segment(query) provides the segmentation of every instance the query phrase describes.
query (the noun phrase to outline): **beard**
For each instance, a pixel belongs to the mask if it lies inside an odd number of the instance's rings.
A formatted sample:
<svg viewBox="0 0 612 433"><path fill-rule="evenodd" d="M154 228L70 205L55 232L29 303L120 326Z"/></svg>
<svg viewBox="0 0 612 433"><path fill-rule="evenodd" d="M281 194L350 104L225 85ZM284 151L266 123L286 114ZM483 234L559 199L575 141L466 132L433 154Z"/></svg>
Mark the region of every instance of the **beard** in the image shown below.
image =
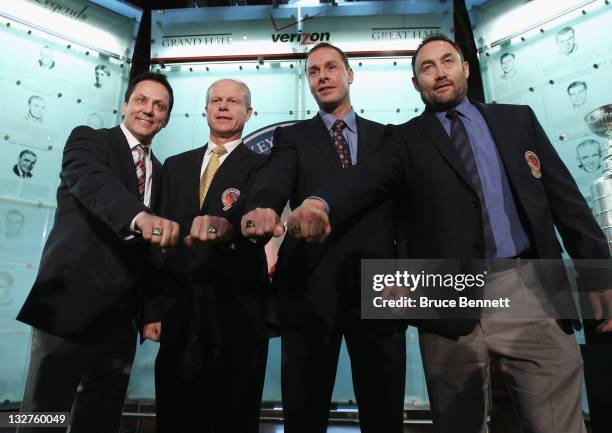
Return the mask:
<svg viewBox="0 0 612 433"><path fill-rule="evenodd" d="M453 81L448 83L454 85L452 94L445 98L438 98L433 91L431 94L424 92L419 92L422 100L428 108L436 112L444 112L456 107L464 98L467 92L467 81L464 83L457 83Z"/></svg>

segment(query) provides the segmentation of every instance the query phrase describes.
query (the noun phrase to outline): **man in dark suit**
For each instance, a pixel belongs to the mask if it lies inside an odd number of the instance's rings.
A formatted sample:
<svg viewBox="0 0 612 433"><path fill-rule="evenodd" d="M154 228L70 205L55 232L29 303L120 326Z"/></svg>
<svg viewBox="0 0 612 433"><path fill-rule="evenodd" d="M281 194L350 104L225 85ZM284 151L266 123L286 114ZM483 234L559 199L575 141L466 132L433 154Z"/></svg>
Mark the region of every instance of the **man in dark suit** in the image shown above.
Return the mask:
<svg viewBox="0 0 612 433"><path fill-rule="evenodd" d="M404 216L408 257L423 259L487 259L487 282L484 293L500 293L506 297L516 292L535 301L530 304L538 320L527 318L504 320L493 314L486 319L430 320L420 324L420 344L436 432L480 433L486 431L486 389L490 356L497 358L505 375L524 431L538 433L585 431L580 402L582 361L569 321L557 321L546 311L537 311L539 304L532 294L545 288L563 291L570 291L562 266L551 271L530 259L561 259L561 247L554 229L559 231L567 250L573 258L610 259L608 247L573 179L555 151L530 108L523 106L479 104L466 98L469 69L458 46L440 34L424 40L413 57L414 85L427 107L422 115L392 130L388 142L368 163L349 171L312 195L320 198L308 200L287 219L293 235L304 239L322 241L330 230L327 210L335 225L386 193L393 185L402 187L401 201L408 209ZM599 330L606 331L609 324L604 323ZM501 262L494 259L513 259Z"/></svg>
<svg viewBox="0 0 612 433"><path fill-rule="evenodd" d="M122 107L123 123L115 128L94 130L83 125L74 129L65 144L54 225L43 251L38 276L17 318L33 327L32 349L22 411L71 411L71 432L117 432L136 343L135 317L143 294L149 288L148 243L167 249L178 242L178 226L175 222L155 216L151 211L161 166L149 150L153 138L168 121L173 102L172 89L164 76L145 72L129 84ZM19 427L19 432L42 431L36 427Z"/></svg>
<svg viewBox="0 0 612 433"><path fill-rule="evenodd" d="M399 321L365 322L360 320L359 259L394 256L395 236L392 224L381 226L379 221L392 219L393 212L391 200L382 200L369 206L362 216L354 218L343 225L326 245L309 245L290 238L285 239L280 249L274 277L275 295L282 342L282 396L286 433L318 433L326 431L341 342L344 336L350 357L354 388L359 410L361 429L365 432L402 432L405 373L405 325ZM308 52L306 70L311 92L320 108L319 113L311 119L275 131L274 144L269 162L259 174L247 206L248 213L243 216L241 227L244 235L250 237L280 235L284 232L279 216L287 201L293 208L347 167L370 158L383 136L384 126L357 116L351 107L349 87L353 80L353 72L344 53L330 44L320 43Z"/></svg>
<svg viewBox="0 0 612 433"><path fill-rule="evenodd" d="M205 111L210 131L208 143L203 147L171 157L165 162L159 206L159 215L180 222L185 243L179 246L176 254L167 258L161 269L160 277L165 295L159 309L161 322L148 325L154 340L161 334L160 350L156 362L156 395L158 431L171 433L190 430L194 417L179 414L198 414L199 431L255 433L259 432L259 416L266 366L269 333L264 323L266 300L269 293L269 282L264 248L241 236L238 225L250 183L267 158L256 154L243 145L241 138L244 125L252 113L250 91L243 82L225 79L214 82L207 91Z"/></svg>

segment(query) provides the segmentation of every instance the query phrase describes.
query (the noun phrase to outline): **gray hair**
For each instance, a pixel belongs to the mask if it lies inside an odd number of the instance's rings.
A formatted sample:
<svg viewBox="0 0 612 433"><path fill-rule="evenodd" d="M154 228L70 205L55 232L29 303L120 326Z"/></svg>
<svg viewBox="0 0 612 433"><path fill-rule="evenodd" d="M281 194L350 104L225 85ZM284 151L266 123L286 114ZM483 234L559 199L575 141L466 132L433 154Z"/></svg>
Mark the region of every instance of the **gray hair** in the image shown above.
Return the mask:
<svg viewBox="0 0 612 433"><path fill-rule="evenodd" d="M241 87L243 91L245 107L248 109L251 108L251 95L249 87L243 82L239 80L235 79L228 78L225 78L214 81L208 88L206 94L206 106L208 106L209 101L211 92L214 86L218 84L219 82L229 80L227 81L232 81Z"/></svg>

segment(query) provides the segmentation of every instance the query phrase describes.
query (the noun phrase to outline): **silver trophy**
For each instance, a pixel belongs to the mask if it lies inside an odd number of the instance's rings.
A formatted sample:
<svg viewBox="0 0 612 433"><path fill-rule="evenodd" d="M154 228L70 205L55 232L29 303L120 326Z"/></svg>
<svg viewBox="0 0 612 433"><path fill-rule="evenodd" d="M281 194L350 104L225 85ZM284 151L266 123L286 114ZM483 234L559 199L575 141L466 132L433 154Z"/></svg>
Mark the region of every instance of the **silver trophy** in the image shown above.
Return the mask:
<svg viewBox="0 0 612 433"><path fill-rule="evenodd" d="M603 148L602 161L603 175L595 181L591 187L591 191L594 203L593 210L596 219L603 231L606 237L609 246L612 252L612 104L608 104L594 110L585 116L585 122L593 133L601 137L607 138L607 145Z"/></svg>

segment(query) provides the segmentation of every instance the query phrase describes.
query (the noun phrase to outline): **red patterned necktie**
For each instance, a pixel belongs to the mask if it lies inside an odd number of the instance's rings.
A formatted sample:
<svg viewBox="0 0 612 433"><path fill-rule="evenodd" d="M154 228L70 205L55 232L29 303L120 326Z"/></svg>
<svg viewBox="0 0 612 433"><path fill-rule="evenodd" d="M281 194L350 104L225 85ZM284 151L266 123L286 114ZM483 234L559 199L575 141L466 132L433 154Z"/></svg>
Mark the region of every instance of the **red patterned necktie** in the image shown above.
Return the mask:
<svg viewBox="0 0 612 433"><path fill-rule="evenodd" d="M139 190L140 200L144 201L146 178L146 167L145 158L148 151L148 147L140 144L134 148L137 153L137 157L135 161L136 170L137 178L137 182Z"/></svg>
<svg viewBox="0 0 612 433"><path fill-rule="evenodd" d="M345 168L351 165L350 153L348 144L343 135L342 132L345 127L347 127L346 123L342 120L338 118L332 127L332 139L338 153L342 168Z"/></svg>

